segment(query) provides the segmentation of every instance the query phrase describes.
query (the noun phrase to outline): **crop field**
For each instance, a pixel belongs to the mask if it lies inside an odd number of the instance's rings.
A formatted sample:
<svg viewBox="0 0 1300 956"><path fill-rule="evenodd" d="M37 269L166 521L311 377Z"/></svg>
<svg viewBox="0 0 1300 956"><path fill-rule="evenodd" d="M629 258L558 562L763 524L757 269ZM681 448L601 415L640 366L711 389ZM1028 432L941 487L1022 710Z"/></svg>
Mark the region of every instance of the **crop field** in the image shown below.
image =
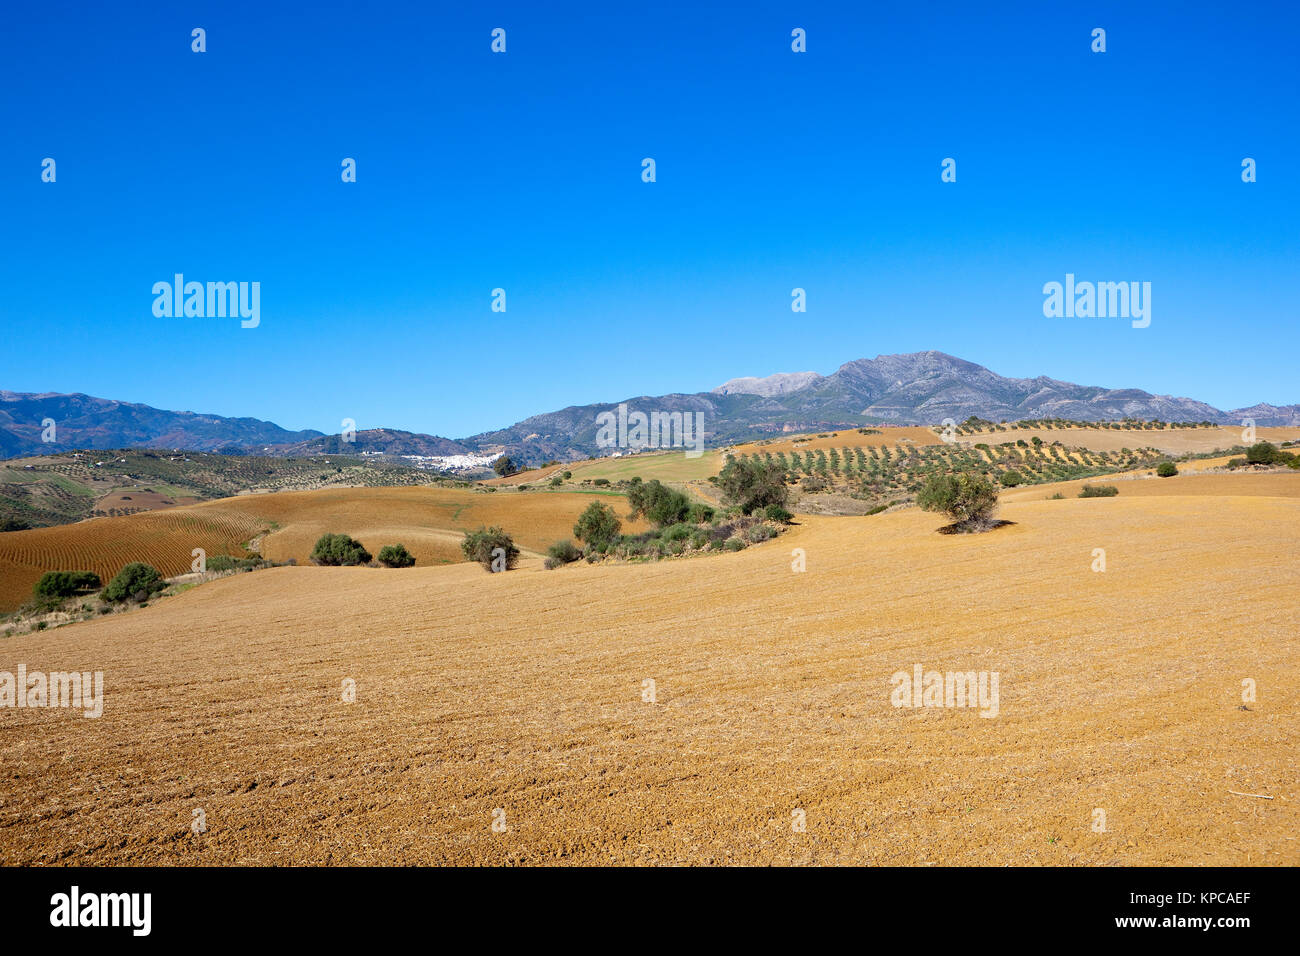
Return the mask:
<svg viewBox="0 0 1300 956"><path fill-rule="evenodd" d="M763 440L758 442L740 444L731 449L732 454L754 454L824 450L846 446L853 447L879 447L903 444L922 445L936 445L942 443L942 438L933 428L922 426L883 427L866 429L867 435L857 429L848 429L820 434L815 433Z"/></svg>
<svg viewBox="0 0 1300 956"><path fill-rule="evenodd" d="M568 467L572 472L574 481L601 478L616 481L638 476L646 481L657 479L665 483L705 479L718 473L722 464L720 453L713 451L706 451L699 457L693 459L680 450L656 453L642 453L616 458L604 458L586 462L578 462Z"/></svg>
<svg viewBox="0 0 1300 956"><path fill-rule="evenodd" d="M264 492L359 486L378 487L425 486L444 481L434 473L374 459L322 456L311 458L281 458L203 453L172 453L138 450L80 452L0 462L0 519L14 519L33 527L70 523L94 516L123 514L174 506L189 500L211 500L255 490Z"/></svg>
<svg viewBox="0 0 1300 956"><path fill-rule="evenodd" d="M1248 474L1216 473L1184 473L1168 478L1158 478L1146 472L1107 476L1101 479L1080 480L1028 488L1024 487L1004 490L999 497L1003 503L1038 500L1056 493L1075 498L1085 484L1116 486L1123 497L1182 497L1190 495L1200 498L1227 495L1242 497L1300 497L1300 471L1280 470L1275 472ZM1292 533L1300 532L1299 527L1291 529Z"/></svg>
<svg viewBox="0 0 1300 956"><path fill-rule="evenodd" d="M361 541L374 554L385 544L404 543L421 565L463 561L459 546L464 532L482 526L502 525L525 552L539 553L559 539L571 538L574 521L591 502L608 498L579 493L542 491L485 493L471 489L425 488L359 488L249 496L215 502L205 507L240 510L278 524L263 542L263 552L270 560L307 562L316 539L328 531L347 533ZM620 498L608 497L629 530L642 530L646 524L625 520L626 505Z"/></svg>
<svg viewBox="0 0 1300 956"><path fill-rule="evenodd" d="M0 611L10 611L31 597L32 586L46 570L84 570L96 572L105 583L127 563L143 559L168 577L190 571L193 548L202 548L209 554L244 554L241 544L264 527L255 516L235 510L182 508L119 517L94 519L74 524L0 534Z"/></svg>
<svg viewBox="0 0 1300 956"><path fill-rule="evenodd" d="M1040 484L1111 474L1136 468L1153 467L1165 456L1151 448L1136 448L1112 452L1066 447L1058 443L1024 441L989 444L938 443L929 445L874 445L800 449L736 453L740 459L758 459L779 467L792 482L814 477L829 485L828 491L853 494L865 500L900 499L919 491L928 476L939 473L978 472L998 479L1003 473L1013 473L1017 483Z"/></svg>
<svg viewBox="0 0 1300 956"><path fill-rule="evenodd" d="M864 518L807 517L779 539L732 554L653 564L578 564L547 573L535 558L500 576L467 564L392 572L363 568L283 567L217 580L133 612L0 641L0 669L103 670L104 716L91 720L66 710L0 709L0 758L7 775L0 815L0 864L685 864L1300 865L1300 635L1294 597L1300 584L1300 480L1290 474L1222 474L1127 482L1118 498L1040 500L1050 486L1018 490L1000 509L1011 524L984 535L940 536L943 517L910 509ZM915 668L998 674L997 709L893 707L891 677ZM564 506L565 496L528 493L515 504L481 494L481 516L529 501ZM207 832L191 832L194 810L204 811ZM362 513L361 502L340 501L341 514ZM791 570L795 548L806 557L805 572Z"/></svg>
<svg viewBox="0 0 1300 956"><path fill-rule="evenodd" d="M384 544L404 543L421 565L463 561L459 545L465 531L484 525L502 525L524 551L538 553L559 539L572 537L573 522L592 500L608 500L619 513L627 532L643 530L646 523L626 520L626 504L620 497L549 491L488 493L466 489L429 487L323 489L319 491L246 495L154 512L2 534L0 538L0 611L12 610L31 596L31 587L47 570L90 570L107 582L126 562L146 561L169 577L190 571L193 548L203 548L208 555L246 555L244 544L255 541L254 549L272 561L307 563L316 540L326 532L346 533L360 540L375 555Z"/></svg>

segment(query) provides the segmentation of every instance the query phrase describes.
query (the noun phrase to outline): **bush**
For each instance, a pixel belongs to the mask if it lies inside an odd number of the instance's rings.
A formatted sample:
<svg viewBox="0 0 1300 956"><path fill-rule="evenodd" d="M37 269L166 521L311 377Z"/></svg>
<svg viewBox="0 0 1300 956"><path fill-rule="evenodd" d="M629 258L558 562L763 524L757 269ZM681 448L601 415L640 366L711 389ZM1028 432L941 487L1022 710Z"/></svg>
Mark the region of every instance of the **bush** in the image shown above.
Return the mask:
<svg viewBox="0 0 1300 956"><path fill-rule="evenodd" d="M32 589L35 597L48 599L69 597L79 592L95 590L101 586L101 581L97 574L86 571L53 571L44 573Z"/></svg>
<svg viewBox="0 0 1300 956"><path fill-rule="evenodd" d="M1173 461L1164 461L1159 463L1156 469L1156 474L1160 477L1171 477L1178 474L1178 470Z"/></svg>
<svg viewBox="0 0 1300 956"><path fill-rule="evenodd" d="M747 546L744 540L739 537L730 537L725 541L723 546L727 551L734 552L742 550Z"/></svg>
<svg viewBox="0 0 1300 956"><path fill-rule="evenodd" d="M512 538L502 529L495 526L488 528L481 527L476 531L466 533L461 545L462 552L468 560L475 561L483 566L489 572L494 571L494 557L499 570L513 570L517 565L519 550L514 544Z"/></svg>
<svg viewBox="0 0 1300 956"><path fill-rule="evenodd" d="M1077 497L1083 498L1108 497L1118 496L1119 492L1117 486L1097 486L1085 484Z"/></svg>
<svg viewBox="0 0 1300 956"><path fill-rule="evenodd" d="M608 478L600 477L593 480L592 484L597 487L605 487L610 485L610 482Z"/></svg>
<svg viewBox="0 0 1300 956"><path fill-rule="evenodd" d="M784 507L776 504L772 504L767 506L764 510L764 515L768 520L777 521L786 524L790 523L793 518L793 514Z"/></svg>
<svg viewBox="0 0 1300 956"><path fill-rule="evenodd" d="M1278 449L1271 442L1261 441L1250 447L1246 454L1246 461L1251 464L1270 464L1274 462Z"/></svg>
<svg viewBox="0 0 1300 956"><path fill-rule="evenodd" d="M583 551L566 539L551 545L548 549L544 565L547 570L552 570L566 564L578 561L584 556Z"/></svg>
<svg viewBox="0 0 1300 956"><path fill-rule="evenodd" d="M682 493L663 485L659 480L653 479L648 482L635 482L629 487L627 497L632 509L629 516L634 519L642 514L656 526L662 527L676 523L685 519L689 512L691 503L688 497Z"/></svg>
<svg viewBox="0 0 1300 956"><path fill-rule="evenodd" d="M917 503L922 510L946 513L953 518L959 530L968 531L987 530L992 524L992 514L997 502L997 490L986 477L963 472L956 475L932 475L917 496Z"/></svg>
<svg viewBox="0 0 1300 956"><path fill-rule="evenodd" d="M576 538L592 546L602 548L607 546L619 535L621 524L612 508L599 502L593 502L583 512L574 526L573 533Z"/></svg>
<svg viewBox="0 0 1300 956"><path fill-rule="evenodd" d="M769 526L764 524L758 524L749 528L745 533L745 538L752 543L759 543L770 539L776 536L776 532Z"/></svg>
<svg viewBox="0 0 1300 956"><path fill-rule="evenodd" d="M310 559L315 564L325 566L350 566L367 564L372 560L372 556L361 543L347 535L326 533L315 543Z"/></svg>
<svg viewBox="0 0 1300 956"><path fill-rule="evenodd" d="M258 556L247 558L238 558L228 555L216 555L206 560L205 568L207 572L248 571L261 567L265 562L262 557Z"/></svg>
<svg viewBox="0 0 1300 956"><path fill-rule="evenodd" d="M102 599L109 602L117 603L132 599L143 604L152 595L164 589L166 585L159 571L150 565L139 562L132 562L123 567L109 583L101 595Z"/></svg>
<svg viewBox="0 0 1300 956"><path fill-rule="evenodd" d="M696 524L710 523L713 520L716 512L713 508L707 505L696 503L691 506L688 512L687 521Z"/></svg>
<svg viewBox="0 0 1300 956"><path fill-rule="evenodd" d="M743 458L731 457L720 473L718 484L726 503L739 506L745 515L773 504L783 506L788 502L789 493L784 480L785 470L775 463L755 458Z"/></svg>
<svg viewBox="0 0 1300 956"><path fill-rule="evenodd" d="M407 568L415 565L416 561L402 543L382 547L377 556L378 562L388 568Z"/></svg>
<svg viewBox="0 0 1300 956"><path fill-rule="evenodd" d="M684 541L692 536L695 530L695 526L689 523L684 522L671 525L664 529L661 535L663 540L669 542Z"/></svg>
<svg viewBox="0 0 1300 956"><path fill-rule="evenodd" d="M1004 487L1013 487L1022 484L1024 480L1020 472L1014 469L1008 469L999 476L999 480Z"/></svg>
<svg viewBox="0 0 1300 956"><path fill-rule="evenodd" d="M493 470L498 476L505 477L513 475L517 473L521 470L513 461L509 456L501 455L493 464Z"/></svg>

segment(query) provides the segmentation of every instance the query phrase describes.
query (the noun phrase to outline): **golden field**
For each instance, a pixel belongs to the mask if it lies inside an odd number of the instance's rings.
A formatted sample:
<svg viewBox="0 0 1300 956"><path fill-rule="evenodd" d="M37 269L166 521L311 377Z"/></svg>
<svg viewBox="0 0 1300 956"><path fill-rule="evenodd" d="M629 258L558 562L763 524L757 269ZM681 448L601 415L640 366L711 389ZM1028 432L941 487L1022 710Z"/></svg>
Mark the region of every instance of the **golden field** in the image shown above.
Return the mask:
<svg viewBox="0 0 1300 956"><path fill-rule="evenodd" d="M106 582L128 561L150 562L168 577L190 571L193 548L203 548L209 557L221 554L243 555L248 542L272 561L307 563L316 540L327 531L351 534L375 554L386 544L404 543L422 566L463 560L459 546L464 532L482 525L504 525L524 552L540 553L560 538L571 538L574 521L593 499L614 505L629 532L644 529L644 522L627 522L625 500L616 497L564 492L486 493L465 489L420 486L393 488L349 488L239 496L151 513L108 518L0 535L0 610L11 610L30 598L32 586L46 570L90 570Z"/></svg>
<svg viewBox="0 0 1300 956"><path fill-rule="evenodd" d="M224 578L126 614L0 641L0 670L103 670L106 704L97 721L69 711L0 709L0 759L7 773L0 809L0 864L766 864L1295 865L1300 862L1300 641L1295 596L1300 585L1300 475L1238 474L1126 482L1118 498L1042 500L1050 485L1007 495L1001 514L1015 524L974 537L935 534L944 518L910 509L871 517L807 518L780 538L737 553L645 564L574 565L546 573L535 558L500 576L469 565L402 569L285 567ZM890 675L921 663L926 669L999 672L1000 714L988 720L972 709L901 709L890 706ZM1242 680L1256 681L1258 699L1243 706ZM205 812L207 833L190 832L194 809ZM356 681L356 703L340 700L345 678ZM481 521L505 499L483 494ZM791 571L792 550L803 549L807 571ZM1106 572L1092 572L1095 548L1106 550ZM1106 812L1107 833L1091 830L1096 808ZM791 829L793 810L805 811L806 833ZM644 680L655 681L656 702L643 701Z"/></svg>

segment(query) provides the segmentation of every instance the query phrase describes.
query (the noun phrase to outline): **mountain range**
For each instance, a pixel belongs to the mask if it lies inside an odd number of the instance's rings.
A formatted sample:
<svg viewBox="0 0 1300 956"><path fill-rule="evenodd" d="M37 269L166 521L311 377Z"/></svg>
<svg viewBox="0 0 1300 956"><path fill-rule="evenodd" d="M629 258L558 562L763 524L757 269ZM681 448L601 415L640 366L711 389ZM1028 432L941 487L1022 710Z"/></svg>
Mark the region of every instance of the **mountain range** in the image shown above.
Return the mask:
<svg viewBox="0 0 1300 956"><path fill-rule="evenodd" d="M394 455L446 455L505 452L521 462L576 459L607 453L597 445L598 416L626 404L628 412L701 412L709 448L775 434L888 424L938 424L948 417L959 422L972 415L994 421L1045 418L1082 420L1151 419L1239 424L1249 418L1259 426L1300 425L1300 405L1277 406L1265 404L1225 411L1193 399L1152 394L1142 390L1083 386L1046 377L1008 379L978 365L935 350L849 361L830 375L806 372L735 378L707 392L626 398L619 402L575 406L531 417L508 427L457 440L384 428L359 431L351 444L316 430L289 431L267 421L174 411L76 394L0 392L0 456L13 457L76 448L142 447L295 456L368 451ZM54 442L42 441L48 420L55 422Z"/></svg>

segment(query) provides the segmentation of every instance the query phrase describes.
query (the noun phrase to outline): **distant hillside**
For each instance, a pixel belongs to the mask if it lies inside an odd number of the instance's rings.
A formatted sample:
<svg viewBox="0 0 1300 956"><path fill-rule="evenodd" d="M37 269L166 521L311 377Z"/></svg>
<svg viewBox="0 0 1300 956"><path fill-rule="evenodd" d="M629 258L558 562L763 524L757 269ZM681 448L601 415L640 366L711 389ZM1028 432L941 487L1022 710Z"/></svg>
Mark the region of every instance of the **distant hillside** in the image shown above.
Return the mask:
<svg viewBox="0 0 1300 956"><path fill-rule="evenodd" d="M305 456L327 454L339 454L358 455L364 452L391 455L450 456L472 453L472 449L456 441L436 436L384 428L356 431L351 442L345 442L341 435L320 436L290 445L277 446L270 451L277 456Z"/></svg>
<svg viewBox="0 0 1300 956"><path fill-rule="evenodd" d="M609 454L597 445L598 416L625 403L630 411L702 414L708 448L779 434L887 424L928 425L975 416L992 421L1052 418L1093 421L1129 418L1238 424L1249 418L1261 427L1300 425L1300 405L1274 406L1265 403L1226 412L1190 398L1157 395L1141 390L1079 385L1046 377L1006 378L978 365L935 350L849 361L830 375L802 372L735 378L708 392L639 397L566 408L533 416L513 425L457 440L383 427L357 432L353 443L313 430L290 432L268 421L171 411L86 396L0 392L0 457L49 453L76 448L160 448L292 456L373 453L434 456L504 452L523 465ZM41 442L42 420L55 421L57 441L52 445Z"/></svg>
<svg viewBox="0 0 1300 956"><path fill-rule="evenodd" d="M0 457L9 458L24 455L46 455L73 449L157 448L208 451L230 448L261 450L264 446L301 442L323 434L316 430L290 431L272 423L251 418L234 418L183 411L164 411L145 405L92 397L84 394L20 393L0 390ZM54 420L54 442L42 442L45 419Z"/></svg>
<svg viewBox="0 0 1300 956"><path fill-rule="evenodd" d="M935 351L860 359L846 364L827 377L810 372L781 373L763 378L735 378L710 392L624 399L630 411L703 412L708 446L715 447L783 432L806 432L882 424L938 424L948 417L959 422L972 415L993 421L1050 418L1096 421L1130 418L1238 424L1247 417L1260 426L1300 425L1300 406L1259 406L1226 412L1194 399L1155 395L1139 389L1114 389L1078 385L1042 376L1029 379L1004 377L974 363ZM463 439L474 447L503 446L507 453L531 462L551 458L570 459L608 453L596 447L597 415L617 409L618 402L571 407L529 418L510 427Z"/></svg>

